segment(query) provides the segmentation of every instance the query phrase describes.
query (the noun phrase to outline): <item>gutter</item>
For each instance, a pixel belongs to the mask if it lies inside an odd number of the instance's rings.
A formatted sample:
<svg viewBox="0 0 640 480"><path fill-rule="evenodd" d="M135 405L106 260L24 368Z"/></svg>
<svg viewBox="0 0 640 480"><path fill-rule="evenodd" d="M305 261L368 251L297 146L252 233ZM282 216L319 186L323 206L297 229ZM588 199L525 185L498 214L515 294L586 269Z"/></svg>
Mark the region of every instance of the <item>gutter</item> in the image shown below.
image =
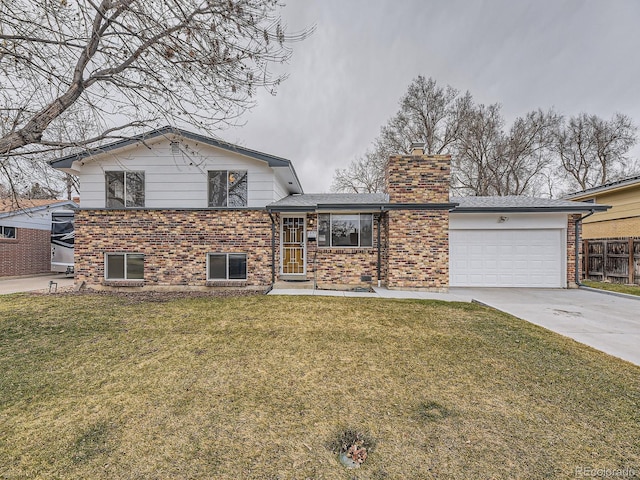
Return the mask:
<svg viewBox="0 0 640 480"><path fill-rule="evenodd" d="M575 222L575 282L578 287L584 286L580 280L580 254L579 256L581 242L579 233L581 224L583 220L594 214L596 210L592 209L587 215L583 216Z"/></svg>
<svg viewBox="0 0 640 480"><path fill-rule="evenodd" d="M594 205L594 206L586 208L578 206L578 207L567 206L559 207L457 207L450 212L452 213L579 213L587 211L595 212L596 211L606 211L611 207L607 205Z"/></svg>
<svg viewBox="0 0 640 480"><path fill-rule="evenodd" d="M356 204L327 204L305 205L275 205L267 206L267 211L272 212L300 213L307 212L326 213L338 211L371 212L370 213L382 212L392 210L451 210L456 208L460 204L454 203L418 203L414 204L408 203L398 203L394 204L384 203L376 203Z"/></svg>

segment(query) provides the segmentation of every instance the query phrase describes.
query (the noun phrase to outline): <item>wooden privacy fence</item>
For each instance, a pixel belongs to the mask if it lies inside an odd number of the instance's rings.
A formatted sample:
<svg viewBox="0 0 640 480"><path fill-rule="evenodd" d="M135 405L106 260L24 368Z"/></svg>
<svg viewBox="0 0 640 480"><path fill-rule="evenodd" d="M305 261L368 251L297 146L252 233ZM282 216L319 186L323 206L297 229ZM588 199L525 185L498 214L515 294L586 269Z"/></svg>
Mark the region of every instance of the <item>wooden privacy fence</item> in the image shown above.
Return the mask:
<svg viewBox="0 0 640 480"><path fill-rule="evenodd" d="M640 284L640 236L630 238L594 239L584 239L583 244L583 251L582 266L583 278L591 280L628 284Z"/></svg>

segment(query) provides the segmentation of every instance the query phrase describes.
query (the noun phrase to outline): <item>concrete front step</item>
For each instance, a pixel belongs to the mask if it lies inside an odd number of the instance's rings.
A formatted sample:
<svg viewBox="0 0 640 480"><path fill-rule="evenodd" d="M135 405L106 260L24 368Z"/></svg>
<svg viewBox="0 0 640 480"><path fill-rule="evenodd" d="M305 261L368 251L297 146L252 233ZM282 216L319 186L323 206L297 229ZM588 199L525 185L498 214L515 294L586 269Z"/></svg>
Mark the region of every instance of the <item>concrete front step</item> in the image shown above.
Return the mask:
<svg viewBox="0 0 640 480"><path fill-rule="evenodd" d="M293 281L295 280L279 280L274 283L273 289L282 289L286 290L293 289L304 289L313 290L314 284L312 280L299 281L299 280Z"/></svg>

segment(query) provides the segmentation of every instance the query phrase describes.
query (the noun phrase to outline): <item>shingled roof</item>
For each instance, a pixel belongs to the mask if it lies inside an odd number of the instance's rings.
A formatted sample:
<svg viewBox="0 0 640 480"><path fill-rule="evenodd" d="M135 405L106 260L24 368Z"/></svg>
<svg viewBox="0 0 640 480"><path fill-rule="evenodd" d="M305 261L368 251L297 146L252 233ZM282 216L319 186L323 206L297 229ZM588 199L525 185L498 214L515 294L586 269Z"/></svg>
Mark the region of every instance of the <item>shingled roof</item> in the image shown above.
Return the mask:
<svg viewBox="0 0 640 480"><path fill-rule="evenodd" d="M450 205L451 211L456 213L475 212L503 212L507 211L534 212L564 212L603 211L609 208L608 206L582 202L543 198L519 196L471 196L467 197L450 197ZM377 193L364 193L360 194L346 193L325 193L321 194L310 194L290 195L267 206L270 211L310 211L326 209L348 209L361 210L366 208L385 210L399 207L412 210L412 204L399 204L389 203L389 198L387 194ZM447 205L442 203L441 207Z"/></svg>
<svg viewBox="0 0 640 480"><path fill-rule="evenodd" d="M478 212L482 211L489 212L517 211L528 212L538 212L542 211L555 212L578 212L595 210L600 211L608 210L609 206L583 202L535 197L517 196L470 196L466 197L451 197L451 202L459 205L452 211L457 212Z"/></svg>
<svg viewBox="0 0 640 480"><path fill-rule="evenodd" d="M311 194L291 195L271 204L270 207L315 207L319 205L360 205L383 204L388 203L388 195L380 193L323 193L319 194Z"/></svg>
<svg viewBox="0 0 640 480"><path fill-rule="evenodd" d="M608 191L634 186L640 184L640 176L633 176L605 184L569 194L563 197L567 199L588 197L589 196Z"/></svg>

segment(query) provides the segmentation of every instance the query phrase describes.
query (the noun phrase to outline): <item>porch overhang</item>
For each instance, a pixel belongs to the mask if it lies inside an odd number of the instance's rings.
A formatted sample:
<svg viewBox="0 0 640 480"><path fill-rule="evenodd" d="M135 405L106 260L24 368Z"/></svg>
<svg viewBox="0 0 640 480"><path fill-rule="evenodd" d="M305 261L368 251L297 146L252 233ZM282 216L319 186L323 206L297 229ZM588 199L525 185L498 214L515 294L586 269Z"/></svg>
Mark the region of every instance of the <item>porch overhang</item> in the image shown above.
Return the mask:
<svg viewBox="0 0 640 480"><path fill-rule="evenodd" d="M306 205L269 205L266 207L268 212L275 213L317 213L341 211L345 211L374 213L395 210L445 210L450 211L459 205L456 203L373 203L326 204Z"/></svg>

